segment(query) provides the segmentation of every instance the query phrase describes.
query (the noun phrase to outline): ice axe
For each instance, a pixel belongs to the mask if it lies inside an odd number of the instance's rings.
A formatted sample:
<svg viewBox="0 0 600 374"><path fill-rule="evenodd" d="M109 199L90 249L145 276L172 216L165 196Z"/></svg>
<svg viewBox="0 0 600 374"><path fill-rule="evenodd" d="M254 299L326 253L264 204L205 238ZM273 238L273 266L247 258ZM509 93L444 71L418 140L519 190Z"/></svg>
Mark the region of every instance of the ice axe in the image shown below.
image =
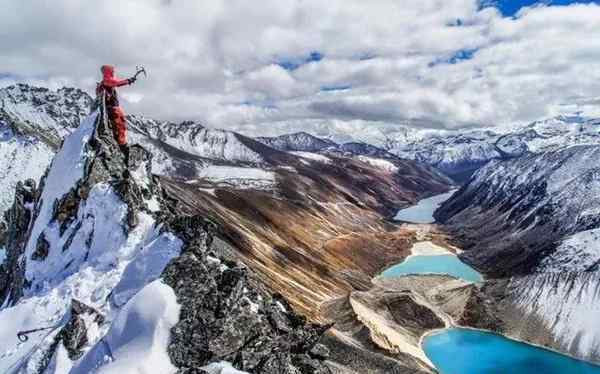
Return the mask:
<svg viewBox="0 0 600 374"><path fill-rule="evenodd" d="M136 72L133 77L135 79L137 79L140 74L143 74L145 78L147 78L147 74L146 69L142 66L136 66Z"/></svg>

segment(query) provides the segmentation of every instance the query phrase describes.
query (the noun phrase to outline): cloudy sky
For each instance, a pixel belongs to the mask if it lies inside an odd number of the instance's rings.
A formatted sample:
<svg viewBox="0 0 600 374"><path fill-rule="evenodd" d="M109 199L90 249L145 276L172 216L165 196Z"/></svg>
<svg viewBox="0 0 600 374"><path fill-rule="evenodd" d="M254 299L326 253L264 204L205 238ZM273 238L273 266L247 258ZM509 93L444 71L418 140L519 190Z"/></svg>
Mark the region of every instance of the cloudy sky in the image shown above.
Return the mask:
<svg viewBox="0 0 600 374"><path fill-rule="evenodd" d="M95 2L72 0L0 0L0 87L20 81L56 88L68 84L92 92L101 64L113 63L122 76L131 76L137 64L145 65L151 75L134 86L121 89L126 111L169 120L193 119L211 126L233 129L252 135L278 134L288 131L307 130L322 135L329 133L384 132L406 125L422 128L461 128L483 126L500 126L539 119L578 109L594 114L600 104L600 6L592 2L548 1L543 4L526 0L479 1L475 0L251 0L106 0Z"/></svg>

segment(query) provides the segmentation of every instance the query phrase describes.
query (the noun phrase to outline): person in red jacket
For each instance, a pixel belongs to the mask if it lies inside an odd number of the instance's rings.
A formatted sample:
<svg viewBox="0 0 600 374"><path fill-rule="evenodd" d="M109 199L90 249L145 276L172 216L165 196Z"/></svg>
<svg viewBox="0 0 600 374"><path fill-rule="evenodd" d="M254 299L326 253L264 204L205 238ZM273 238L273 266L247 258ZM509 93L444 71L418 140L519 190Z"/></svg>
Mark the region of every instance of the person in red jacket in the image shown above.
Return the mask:
<svg viewBox="0 0 600 374"><path fill-rule="evenodd" d="M100 97L103 93L105 96L105 103L109 118L113 121L114 125L113 129L115 138L123 151L127 156L127 128L125 114L122 108L120 107L116 88L134 83L137 78L120 79L115 76L115 68L110 65L102 65L101 70L103 77L102 81L97 86L97 95Z"/></svg>

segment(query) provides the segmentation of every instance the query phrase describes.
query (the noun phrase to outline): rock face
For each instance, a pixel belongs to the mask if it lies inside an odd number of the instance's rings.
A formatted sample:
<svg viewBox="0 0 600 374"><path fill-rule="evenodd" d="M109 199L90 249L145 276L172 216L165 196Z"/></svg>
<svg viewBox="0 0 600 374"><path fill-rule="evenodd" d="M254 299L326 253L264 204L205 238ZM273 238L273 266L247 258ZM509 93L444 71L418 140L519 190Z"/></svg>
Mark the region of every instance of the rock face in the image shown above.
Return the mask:
<svg viewBox="0 0 600 374"><path fill-rule="evenodd" d="M600 146L574 146L559 150L525 157L510 161L492 163L475 174L471 181L441 206L435 214L437 219L459 234L469 252L463 256L485 272L499 276L563 270L578 271L593 270L600 259L600 252L592 241L587 243L585 237L593 234L600 225L600 219L597 213L600 206L600 181L597 167L593 162L589 162L600 155Z"/></svg>
<svg viewBox="0 0 600 374"><path fill-rule="evenodd" d="M4 273L0 278L0 300L12 302L20 297L22 288L25 281L23 275L24 265L22 257L27 239L28 231L33 214L32 207L38 197L38 193L34 180L28 180L24 183L18 183L16 188L14 201L11 209L4 213L4 219L6 223L6 228L4 245L6 249L6 259L0 267L0 273Z"/></svg>
<svg viewBox="0 0 600 374"><path fill-rule="evenodd" d="M169 354L173 363L184 373L203 366L212 361L229 361L238 369L259 373L327 373L321 357L312 353L326 327L307 324L305 320L292 312L285 299L269 293L254 280L249 269L223 258L213 251L213 231L211 224L200 217L174 216L168 227L184 240L184 253L168 265L163 274L164 281L173 288L182 307L179 322L172 330L169 346Z"/></svg>

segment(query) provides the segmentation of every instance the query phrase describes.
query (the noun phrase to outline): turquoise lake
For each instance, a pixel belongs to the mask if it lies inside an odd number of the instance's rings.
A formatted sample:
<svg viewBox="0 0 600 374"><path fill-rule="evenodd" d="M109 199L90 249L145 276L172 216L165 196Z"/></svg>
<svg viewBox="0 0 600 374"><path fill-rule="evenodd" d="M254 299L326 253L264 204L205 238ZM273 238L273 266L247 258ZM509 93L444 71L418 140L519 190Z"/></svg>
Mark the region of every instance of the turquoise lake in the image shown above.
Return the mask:
<svg viewBox="0 0 600 374"><path fill-rule="evenodd" d="M451 197L455 190L452 191L421 200L416 205L399 211L394 218L394 220L415 223L432 223L435 221L433 214L440 205Z"/></svg>
<svg viewBox="0 0 600 374"><path fill-rule="evenodd" d="M487 332L457 328L452 328L426 337L423 346L426 355L442 374L600 374L600 367L556 353L551 351L515 341L499 335Z"/></svg>
<svg viewBox="0 0 600 374"><path fill-rule="evenodd" d="M482 275L472 268L460 261L458 257L453 255L435 255L431 256L410 256L403 262L393 266L384 271L381 275L385 277L397 277L410 274L446 274L472 282L478 282L483 280Z"/></svg>

